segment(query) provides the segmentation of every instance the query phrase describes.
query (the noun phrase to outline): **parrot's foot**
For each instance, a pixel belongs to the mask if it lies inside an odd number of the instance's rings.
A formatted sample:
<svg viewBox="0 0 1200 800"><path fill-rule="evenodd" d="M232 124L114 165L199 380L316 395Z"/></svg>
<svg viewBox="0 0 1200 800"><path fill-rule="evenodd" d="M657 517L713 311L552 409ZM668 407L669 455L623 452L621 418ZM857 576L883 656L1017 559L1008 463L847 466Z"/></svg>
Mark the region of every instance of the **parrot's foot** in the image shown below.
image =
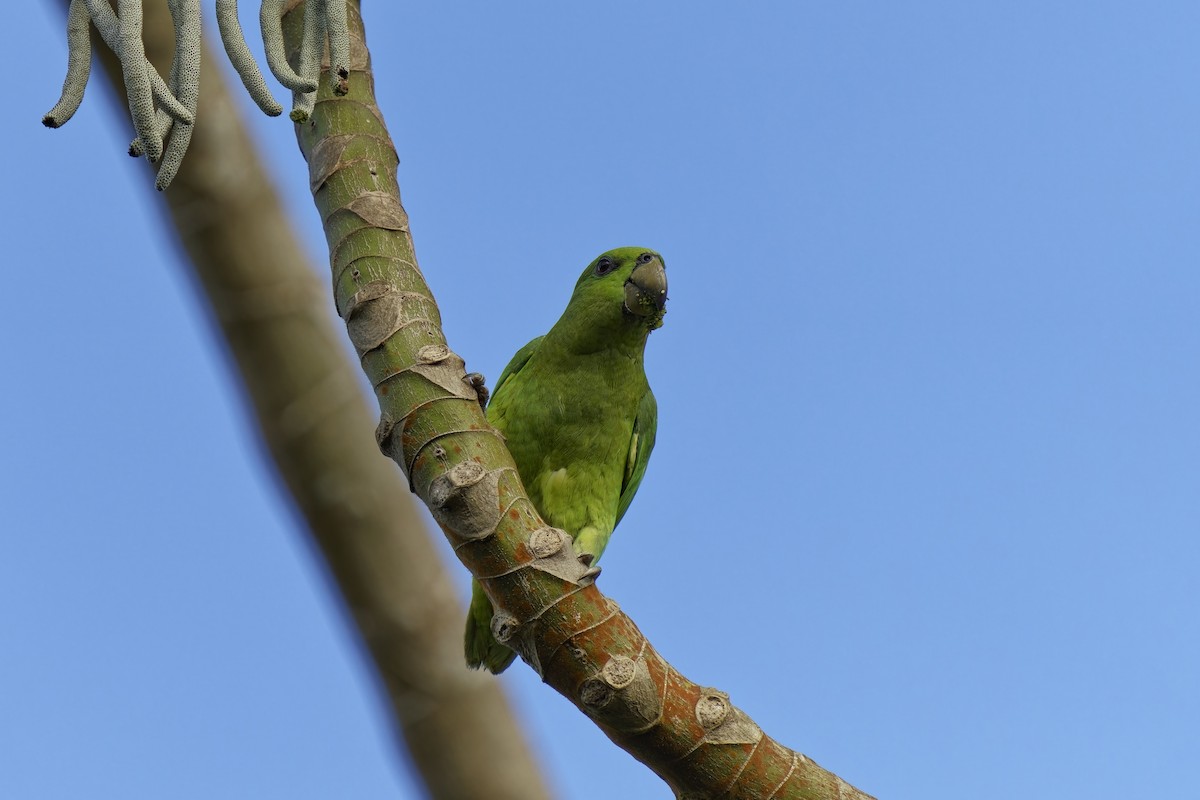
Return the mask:
<svg viewBox="0 0 1200 800"><path fill-rule="evenodd" d="M593 581L600 573L600 568L594 565L603 549L608 537L602 535L594 526L584 526L573 539L573 547L577 560L586 569L580 579L586 581Z"/></svg>
<svg viewBox="0 0 1200 800"><path fill-rule="evenodd" d="M586 568L579 580L594 582L595 578L601 573L601 567L592 565L595 560L595 556L591 553L587 552L582 552L577 555L577 560Z"/></svg>
<svg viewBox="0 0 1200 800"><path fill-rule="evenodd" d="M484 376L480 373L476 372L465 374L463 380L476 391L479 404L482 410L486 411L487 404L490 396L490 392L487 388Z"/></svg>

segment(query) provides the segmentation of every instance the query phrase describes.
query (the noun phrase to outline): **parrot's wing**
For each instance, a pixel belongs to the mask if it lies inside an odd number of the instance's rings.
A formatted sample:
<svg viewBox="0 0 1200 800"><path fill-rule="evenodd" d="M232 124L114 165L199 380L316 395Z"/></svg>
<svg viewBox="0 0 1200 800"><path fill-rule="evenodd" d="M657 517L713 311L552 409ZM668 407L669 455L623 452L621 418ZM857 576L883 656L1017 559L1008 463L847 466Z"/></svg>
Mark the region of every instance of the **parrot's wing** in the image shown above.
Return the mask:
<svg viewBox="0 0 1200 800"><path fill-rule="evenodd" d="M501 373L491 391L491 400L495 400L505 382L523 368L545 336L539 336L529 342L516 353Z"/></svg>
<svg viewBox="0 0 1200 800"><path fill-rule="evenodd" d="M638 489L646 470L655 441L657 424L657 404L652 392L648 388L640 402L634 422L632 435L628 452L615 526L620 522Z"/></svg>

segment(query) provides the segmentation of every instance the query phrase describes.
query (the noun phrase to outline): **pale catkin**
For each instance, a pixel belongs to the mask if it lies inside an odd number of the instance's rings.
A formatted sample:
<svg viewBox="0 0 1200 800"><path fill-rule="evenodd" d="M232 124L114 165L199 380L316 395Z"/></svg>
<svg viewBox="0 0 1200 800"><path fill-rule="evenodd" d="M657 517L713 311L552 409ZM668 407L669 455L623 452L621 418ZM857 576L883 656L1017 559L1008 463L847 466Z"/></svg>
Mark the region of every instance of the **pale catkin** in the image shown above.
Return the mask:
<svg viewBox="0 0 1200 800"><path fill-rule="evenodd" d="M287 60L282 29L282 17L284 0L263 0L260 10L260 23L266 56L269 69L280 83L294 92L311 92L316 90L316 82L305 78L293 71ZM308 5L306 2L306 19Z"/></svg>
<svg viewBox="0 0 1200 800"><path fill-rule="evenodd" d="M156 163L162 156L162 141L159 135L155 117L155 109L142 38L142 8L140 0L119 0L118 10L120 58L131 117L148 159Z"/></svg>
<svg viewBox="0 0 1200 800"><path fill-rule="evenodd" d="M202 49L200 0L166 0L175 28L175 55L167 82L147 59L142 38L142 0L118 0L115 13L109 0L71 0L67 22L68 66L59 101L41 120L49 127L60 127L79 109L90 74L90 25L94 25L105 43L120 60L132 121L137 134L128 152L159 164L156 186L164 190L176 176L189 145L198 104ZM351 55L347 0L310 0L305 4L301 45L295 71L288 62L282 29L282 15L286 0L262 0L259 17L269 70L293 93L292 120L306 122L313 112L327 45L329 49L331 88L335 95L347 94ZM239 21L237 0L215 0L218 24L225 50L252 98L267 115L279 115L283 108L272 96L248 46Z"/></svg>
<svg viewBox="0 0 1200 800"><path fill-rule="evenodd" d="M124 66L127 57L122 48L119 19L107 0L84 0L93 22L105 43L118 57ZM145 57L144 51L139 37L137 50L140 54L148 73L154 98L157 103L175 118L181 121L191 123L194 118L174 96L161 76Z"/></svg>
<svg viewBox="0 0 1200 800"><path fill-rule="evenodd" d="M81 104L90 74L91 53L90 28L90 15L83 0L72 0L69 8L67 24L68 66L60 97L57 103L43 118L43 124L55 129L66 123L76 112Z"/></svg>
<svg viewBox="0 0 1200 800"><path fill-rule="evenodd" d="M346 0L326 0L326 27L328 32L330 56L330 78L333 92L338 95L345 95L348 91L348 79L350 72L350 44Z"/></svg>
<svg viewBox="0 0 1200 800"><path fill-rule="evenodd" d="M249 95L262 111L270 116L279 116L282 112L282 107L273 97L254 58L247 45L238 15L238 7L237 0L216 0L216 15L218 27L224 48L228 57L238 74Z"/></svg>
<svg viewBox="0 0 1200 800"><path fill-rule="evenodd" d="M171 71L171 88L190 113L194 115L198 104L202 46L201 31L201 12L199 0L169 0L168 4L174 23L176 49ZM171 183L178 171L191 140L193 126L184 124L173 125L156 179L156 189L163 190Z"/></svg>
<svg viewBox="0 0 1200 800"><path fill-rule="evenodd" d="M315 107L316 93L326 41L326 3L322 0L307 0L304 11L303 28L303 37L299 57L298 70L303 77L312 81L313 91L293 93L293 107L289 115L293 121L299 123L307 121Z"/></svg>

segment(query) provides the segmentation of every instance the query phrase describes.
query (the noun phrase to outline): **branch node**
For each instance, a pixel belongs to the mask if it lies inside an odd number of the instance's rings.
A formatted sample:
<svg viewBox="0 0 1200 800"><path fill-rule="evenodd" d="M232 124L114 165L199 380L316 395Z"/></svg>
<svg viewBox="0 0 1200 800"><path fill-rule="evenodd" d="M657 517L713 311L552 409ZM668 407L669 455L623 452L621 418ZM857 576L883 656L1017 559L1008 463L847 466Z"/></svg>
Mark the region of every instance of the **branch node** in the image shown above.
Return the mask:
<svg viewBox="0 0 1200 800"><path fill-rule="evenodd" d="M386 411L383 411L375 432L375 439L380 450L385 456L392 457L391 449L392 445L391 438L396 423Z"/></svg>
<svg viewBox="0 0 1200 800"><path fill-rule="evenodd" d="M531 535L528 546L532 555L537 559L549 558L560 552L566 543L570 541L570 537L563 530L547 527L536 529Z"/></svg>
<svg viewBox="0 0 1200 800"><path fill-rule="evenodd" d="M498 642L502 643L506 643L510 641L520 628L520 624L518 620L510 614L502 611L498 611L493 616L491 623L491 631Z"/></svg>
<svg viewBox="0 0 1200 800"><path fill-rule="evenodd" d="M627 656L617 655L610 659L603 668L602 674L608 685L617 690L624 689L632 683L636 675L637 662Z"/></svg>
<svg viewBox="0 0 1200 800"><path fill-rule="evenodd" d="M607 706L614 696L614 690L603 681L597 678L593 678L584 682L581 687L579 697L580 703L592 713L597 714Z"/></svg>
<svg viewBox="0 0 1200 800"><path fill-rule="evenodd" d="M707 689L698 701L695 707L696 718L699 723L706 731L717 727L724 722L729 712L728 694L715 689Z"/></svg>
<svg viewBox="0 0 1200 800"><path fill-rule="evenodd" d="M731 704L727 693L711 688L705 688L697 702L695 712L697 721L706 732L702 744L729 744L746 745L758 743L764 735L761 729L743 712Z"/></svg>
<svg viewBox="0 0 1200 800"><path fill-rule="evenodd" d="M378 283L372 283L354 295L346 311L346 321L348 333L353 343L360 353L366 352L380 345L397 330L401 327L403 318L403 297L389 286Z"/></svg>
<svg viewBox="0 0 1200 800"><path fill-rule="evenodd" d="M499 498L498 483L503 470L486 471L483 466L473 461L463 461L433 480L429 490L429 500L432 512L436 520L445 527L456 532L463 540L482 540L493 535L500 521L501 509Z"/></svg>
<svg viewBox="0 0 1200 800"><path fill-rule="evenodd" d="M661 722L663 705L661 693L650 674L644 655L636 659L619 654L611 657L597 675L585 681L581 688L580 701L592 715L608 726L627 734L643 733ZM621 702L611 702L617 697Z"/></svg>
<svg viewBox="0 0 1200 800"><path fill-rule="evenodd" d="M551 528L542 528L532 534L529 541L530 552L536 558L528 566L580 586L587 586L599 571L598 568L584 568L569 545L572 540L569 534L559 529Z"/></svg>
<svg viewBox="0 0 1200 800"><path fill-rule="evenodd" d="M446 475L455 488L461 489L476 485L484 476L487 472L482 465L472 460L455 465Z"/></svg>
<svg viewBox="0 0 1200 800"><path fill-rule="evenodd" d="M419 348L416 355L418 363L425 364L435 364L444 361L451 355L451 351L446 345L440 344L431 344Z"/></svg>

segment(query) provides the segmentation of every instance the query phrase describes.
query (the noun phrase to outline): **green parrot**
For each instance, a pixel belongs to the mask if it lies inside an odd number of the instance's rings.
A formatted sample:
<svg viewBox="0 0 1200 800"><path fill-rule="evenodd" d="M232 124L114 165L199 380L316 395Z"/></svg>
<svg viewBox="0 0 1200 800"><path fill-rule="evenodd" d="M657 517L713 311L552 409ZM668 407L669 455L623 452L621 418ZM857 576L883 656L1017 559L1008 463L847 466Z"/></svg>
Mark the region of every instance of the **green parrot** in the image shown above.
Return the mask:
<svg viewBox="0 0 1200 800"><path fill-rule="evenodd" d="M570 534L581 560L589 565L598 560L642 481L655 442L657 407L644 371L643 353L649 333L662 325L668 292L663 259L657 252L637 247L623 247L601 254L581 273L564 314L546 335L534 339L518 351L497 380L487 410L488 421L504 435L528 495L547 523ZM515 652L495 640L491 632L492 605L475 580L464 636L467 665L499 674L514 660Z"/></svg>

